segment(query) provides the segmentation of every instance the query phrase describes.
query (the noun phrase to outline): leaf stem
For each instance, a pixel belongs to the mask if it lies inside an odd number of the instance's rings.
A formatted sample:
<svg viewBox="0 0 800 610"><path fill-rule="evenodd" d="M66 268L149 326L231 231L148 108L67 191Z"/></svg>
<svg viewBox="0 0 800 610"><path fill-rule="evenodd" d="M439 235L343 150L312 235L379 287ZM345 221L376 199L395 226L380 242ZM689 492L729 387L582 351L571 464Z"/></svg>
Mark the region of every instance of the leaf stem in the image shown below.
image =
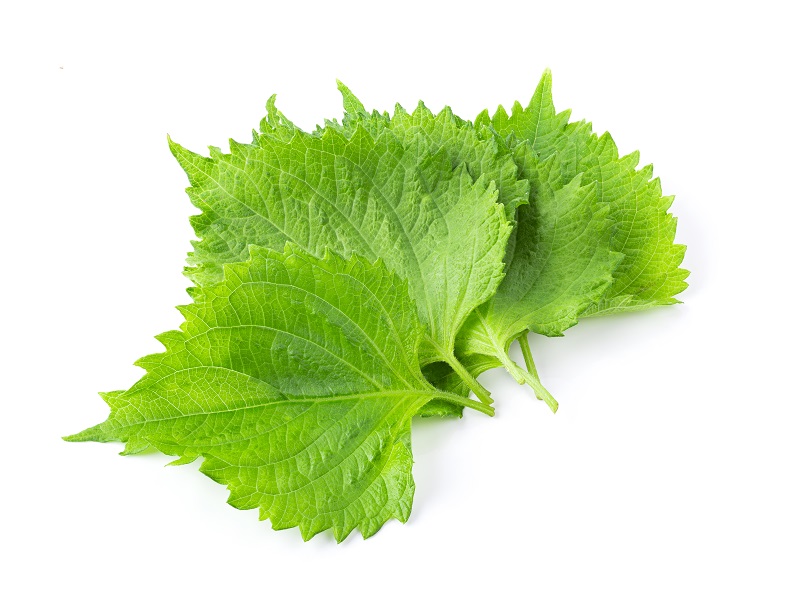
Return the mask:
<svg viewBox="0 0 800 610"><path fill-rule="evenodd" d="M544 387L538 377L523 369L518 365L501 349L497 349L496 354L505 368L520 385L528 384L533 389L537 396L541 398L550 408L554 414L558 408L558 403L555 399Z"/></svg>
<svg viewBox="0 0 800 610"><path fill-rule="evenodd" d="M522 352L526 367L529 373L541 384L540 380L533 358L529 342L529 334L527 330L526 332L519 336L517 340ZM535 387L534 389L537 399L543 400L543 398Z"/></svg>
<svg viewBox="0 0 800 610"><path fill-rule="evenodd" d="M489 416L494 416L495 412L495 408L481 402L475 401L471 399L463 397L453 393L444 391L436 391L435 396L440 399L473 409Z"/></svg>
<svg viewBox="0 0 800 610"><path fill-rule="evenodd" d="M453 353L446 353L444 349L438 351L446 363L449 364L454 371L465 384L482 403L488 406L493 403L490 393L476 380L456 357Z"/></svg>

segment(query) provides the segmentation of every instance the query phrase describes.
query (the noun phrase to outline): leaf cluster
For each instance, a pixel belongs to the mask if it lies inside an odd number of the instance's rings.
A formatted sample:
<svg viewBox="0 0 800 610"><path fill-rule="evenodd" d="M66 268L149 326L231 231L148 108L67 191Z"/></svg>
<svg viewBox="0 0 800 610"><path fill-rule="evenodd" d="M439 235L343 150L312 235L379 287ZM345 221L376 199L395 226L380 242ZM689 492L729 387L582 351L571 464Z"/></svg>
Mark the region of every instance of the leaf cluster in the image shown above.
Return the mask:
<svg viewBox="0 0 800 610"><path fill-rule="evenodd" d="M476 378L489 368L502 367L556 411L558 403L540 382L527 335L559 336L583 318L676 303L688 273L680 267L685 247L674 244L676 222L650 165L638 169L638 152L621 157L610 135L595 135L589 122L569 122L570 111L557 112L552 102L550 73L546 71L528 105L482 113L473 121L462 120L449 107L435 114L421 103L412 111L371 112L340 82L345 115L306 133L277 109L274 95L250 144L231 141L229 153L213 146L205 157L170 141L170 149L189 177L188 195L200 213L190 219L197 236L187 266L192 304L179 308L185 319L180 329L158 336L166 351L137 361L146 374L128 390L102 394L111 409L107 421L67 438L71 441L123 441L126 455L153 448L184 464L202 457L201 471L229 489L233 507L256 510L277 529L298 527L305 540L329 528L338 542L357 529L367 538L389 519L408 520L413 497L411 427L414 416L460 416L465 406L492 415L492 397ZM525 362L522 367L508 355L514 340L520 343Z"/></svg>

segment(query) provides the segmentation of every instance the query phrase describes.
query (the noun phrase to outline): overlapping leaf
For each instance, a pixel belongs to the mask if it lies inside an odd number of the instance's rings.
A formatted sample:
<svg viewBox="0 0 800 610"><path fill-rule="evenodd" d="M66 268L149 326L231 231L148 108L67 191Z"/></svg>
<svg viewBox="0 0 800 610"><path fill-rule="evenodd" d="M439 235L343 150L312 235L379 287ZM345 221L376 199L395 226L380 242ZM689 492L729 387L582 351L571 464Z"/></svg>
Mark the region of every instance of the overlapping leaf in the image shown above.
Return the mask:
<svg viewBox="0 0 800 610"><path fill-rule="evenodd" d="M455 368L461 367L453 355L456 334L468 316L494 293L503 276L503 261L511 228L505 207L497 203L497 187L485 174L473 180L466 162L455 165L445 149L428 150L422 133L402 138L387 130L375 135L360 126L347 133L330 127L317 134L307 134L288 125L255 136L253 145L232 143L230 155L213 148L209 159L171 143L173 153L186 171L192 185L188 192L194 204L203 211L191 220L200 239L190 255L189 274L198 285L217 280L223 263L244 259L250 243L278 249L289 240L318 255L327 247L346 256L353 252L374 260L383 259L389 268L409 281L410 288L427 331L421 354L423 363L446 359ZM518 189L515 174L510 181L500 172L504 188ZM488 394L475 384L472 389L488 403Z"/></svg>
<svg viewBox="0 0 800 610"><path fill-rule="evenodd" d="M389 519L407 520L414 492L409 424L413 415L431 398L449 399L423 379L416 355L424 331L405 285L380 262L371 264L357 256L347 261L331 254L321 261L291 245L283 254L253 246L250 261L225 266L223 282L194 289L194 303L180 309L186 319L180 330L159 336L167 351L138 361L147 374L129 390L104 395L112 411L105 422L67 439L74 441L123 441L130 454L152 446L184 463L203 457L202 472L230 489L229 503L240 509L256 508L277 529L298 526L305 539L331 527L337 540L343 540L355 527L369 537Z"/></svg>
<svg viewBox="0 0 800 610"><path fill-rule="evenodd" d="M411 114L398 104L393 115L374 111L369 113L355 95L343 83L338 84L343 97L345 113L340 127L335 121L327 121L328 128L340 129L345 133L352 134L361 127L377 137L388 129L407 147L414 149L420 158L433 152L444 155L454 168L464 165L475 181L482 176L495 183L498 190L498 201L504 205L508 219L514 221L517 207L528 202L529 188L527 180L520 178L518 169L511 153L489 130L476 130L473 124L457 117L448 106L435 115L421 101ZM268 121L278 122L279 116L268 114Z"/></svg>
<svg viewBox="0 0 800 610"><path fill-rule="evenodd" d="M457 350L458 355L481 354L496 357L518 381L530 383L554 411L558 404L541 385L537 377L530 377L508 357L508 351L513 341L530 330L543 335L556 336L577 322L578 315L602 296L611 284L612 272L619 262L621 255L610 251L608 240L608 208L596 202L594 187L580 187L580 177L556 190L552 190L549 183L544 183L537 189L534 204L519 209L515 252L507 267L507 274L494 297L477 309L462 329Z"/></svg>
<svg viewBox="0 0 800 610"><path fill-rule="evenodd" d="M674 244L675 221L650 165L638 170L638 152L621 158L610 135L595 136L588 122L569 123L569 112L555 112L549 72L544 75L529 105L479 115L474 124L456 117L448 107L436 115L420 103L412 113L397 105L393 114L371 112L340 82L346 114L311 133L303 132L276 109L274 96L252 144L230 143L230 155L215 148L204 158L170 141L171 150L190 177L189 197L202 212L191 220L198 236L186 271L196 284L180 331L159 336L167 351L138 361L147 374L129 390L103 395L111 408L108 420L67 440L124 441L127 454L153 447L186 463L202 457L201 471L230 489L231 505L255 509L277 529L298 526L306 539L329 528L340 541L357 527L366 538L391 519L407 520L413 496L410 426L413 415L459 415L465 406L492 414L490 395L474 378L492 367L503 366L521 383L528 382L555 411L557 404L540 383L527 340L528 332L557 337L583 317L675 303L689 273L679 267L685 247ZM519 340L528 370L519 367L507 354L513 340ZM466 399L471 389L485 404Z"/></svg>
<svg viewBox="0 0 800 610"><path fill-rule="evenodd" d="M459 334L457 352L462 362L474 353L493 357L520 381L529 381L554 410L557 404L541 385L536 376L532 377L511 361L507 353L511 343L520 335L530 330L547 335L558 335L577 322L578 315L600 299L611 283L612 273L622 256L610 250L611 222L608 218L608 207L597 201L597 191L591 187L582 187L579 176L565 182L559 165L552 158L541 161L530 142L522 141L509 148L499 142L495 131L484 127L478 128L453 116L448 108L435 116L421 103L412 115L398 105L393 116L376 112L368 113L349 89L340 85L345 101L344 128L352 130L362 126L376 134L388 129L404 138L408 133L426 133L424 142L431 149L449 149L451 157L462 160L467 154L452 145L453 141L469 141L469 149L492 148L501 159L513 158L516 165L516 175L530 185L530 206L508 206L517 212L517 227L506 255L506 276L495 295L474 312ZM468 132L468 137L453 138L451 133ZM552 130L561 127L554 116ZM535 100L542 101L541 90ZM492 360L480 360L485 366Z"/></svg>
<svg viewBox="0 0 800 610"><path fill-rule="evenodd" d="M570 111L556 113L552 98L552 79L549 71L544 74L529 105L524 108L516 101L510 115L501 107L491 118L485 110L476 120L476 126L490 126L504 137L529 143L537 159L553 158L559 167L564 184L579 176L582 185L594 187L598 201L608 205L613 228L610 243L611 250L622 253L624 257L614 272L612 285L602 298L583 312L583 316L598 315L676 303L675 296L686 288L687 271L680 268L686 247L674 243L676 219L667 212L674 198L662 195L659 178L654 178L651 164L637 170L639 152L621 157L610 134L597 135L592 132L591 124L583 121L568 124Z"/></svg>
<svg viewBox="0 0 800 610"><path fill-rule="evenodd" d="M420 129L428 134L427 143L432 149L447 145L447 130L471 130L473 140L497 145L495 134L503 138L516 163L519 177L529 181L530 206L517 207L517 228L511 238L506 260L506 276L495 295L475 311L459 333L457 352L463 362L473 354L493 356L519 380L530 382L554 409L557 404L542 387L534 370L532 377L507 358L509 344L529 331L556 337L578 321L579 317L674 303L674 295L684 289L687 272L679 268L685 247L674 244L675 219L666 212L672 199L663 196L649 166L637 171L638 153L620 158L609 134L597 137L587 122L569 123L569 112L557 113L552 101L550 73L546 72L526 109L516 102L510 115L501 107L491 119L486 111L478 117L474 126L453 116L448 109L434 116L421 104L412 115L397 107L393 116L367 111L346 87L340 86L345 99L345 127L352 129L361 124L376 133L385 128L401 134ZM481 369L491 361L481 360Z"/></svg>

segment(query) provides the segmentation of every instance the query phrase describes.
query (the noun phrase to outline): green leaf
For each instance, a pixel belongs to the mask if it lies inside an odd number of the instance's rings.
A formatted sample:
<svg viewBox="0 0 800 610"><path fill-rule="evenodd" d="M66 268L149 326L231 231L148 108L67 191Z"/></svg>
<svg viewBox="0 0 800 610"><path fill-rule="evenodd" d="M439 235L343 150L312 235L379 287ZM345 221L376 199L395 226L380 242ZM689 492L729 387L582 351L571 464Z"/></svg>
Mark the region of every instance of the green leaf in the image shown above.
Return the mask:
<svg viewBox="0 0 800 610"><path fill-rule="evenodd" d="M672 199L661 196L659 180L652 180L652 166L637 171L638 153L620 158L609 134L597 137L586 122L568 124L570 111L557 113L553 104L550 71L544 74L527 108L515 101L510 116L501 106L490 119L486 110L477 117L475 126L493 129L514 151L520 174L531 184L531 205L519 209L517 230L511 241L516 245L506 276L495 297L479 308L461 330L457 354L483 353L495 355L520 383L529 383L554 411L558 404L540 384L526 336L528 331L556 337L583 317L677 302L673 297L687 286L683 280L689 273L679 268L685 248L674 244L675 219L666 212ZM506 356L513 339L520 337L529 371L522 370Z"/></svg>
<svg viewBox="0 0 800 610"><path fill-rule="evenodd" d="M339 81L339 89L343 97L345 114L341 126L335 121L327 121L328 127L351 134L361 127L377 137L388 129L403 142L404 146L415 149L420 158L432 152L443 154L454 168L464 165L475 181L482 176L495 183L498 190L498 201L505 206L507 218L513 222L517 206L528 203L529 189L527 180L521 179L512 153L498 139L493 131L483 128L477 131L473 124L456 116L448 106L435 115L421 100L411 114L397 103L393 115L376 111L368 113L349 88Z"/></svg>
<svg viewBox="0 0 800 610"><path fill-rule="evenodd" d="M637 170L639 159L638 151L621 158L612 137L608 133L598 136L592 132L591 124L583 121L568 124L570 111L556 113L552 98L552 79L549 71L544 74L529 105L524 109L517 101L510 116L501 106L491 119L485 111L478 118L475 124L492 126L501 136L529 142L537 159L541 160L553 157L565 184L580 176L581 185L592 186L596 191L597 200L609 206L609 217L613 223L610 232L611 250L622 253L624 257L613 273L613 285L598 301L581 314L587 316L641 309L679 302L674 297L686 288L687 271L680 268L686 247L674 243L677 220L668 211L673 199L662 195L660 181L653 178L653 167L649 165Z"/></svg>
<svg viewBox="0 0 800 610"><path fill-rule="evenodd" d="M66 439L72 441L125 441L127 454L153 446L183 464L202 456L201 471L230 490L229 504L241 509L258 508L261 519L270 519L275 530L298 526L305 540L330 527L339 542L357 527L366 538L374 533L389 519L408 520L414 492L410 435L411 417L432 398L453 400L489 412L491 408L439 392L424 379L416 355L424 333L404 284L380 262L373 264L355 256L348 261L331 254L320 260L291 245L282 253L254 246L248 262L226 265L223 282L193 289L194 303L180 309L186 319L180 330L158 336L167 351L139 360L146 373L130 390L103 395L112 410L106 422Z"/></svg>
<svg viewBox="0 0 800 610"><path fill-rule="evenodd" d="M534 169L539 176L530 175L534 193L532 205L519 208L515 252L507 266L507 274L493 298L477 309L461 330L457 348L458 355L483 354L496 357L519 383L529 383L554 411L558 404L541 385L537 377L528 376L508 356L508 350L515 339L529 331L548 336L559 336L578 321L578 316L601 297L611 285L613 272L620 262L621 255L610 250L608 207L597 202L596 191L591 185L581 186L580 175L564 186L550 164L535 164L531 162L523 166Z"/></svg>
<svg viewBox="0 0 800 610"><path fill-rule="evenodd" d="M346 109L342 127L346 134L363 127L375 135L388 129L405 141L410 138L431 150L445 150L453 164L465 162L477 172L489 171L497 182L507 184L500 197L509 200L506 209L509 214L516 212L518 225L506 254L506 276L494 296L475 311L460 332L457 349L459 360L466 362L476 355L488 357L481 360L486 366L502 363L521 382L525 374L508 358L507 351L516 337L529 330L549 335L558 335L577 322L578 315L601 297L611 283L611 273L619 263L620 255L609 251L610 224L607 207L598 202L594 188L582 187L578 178L564 184L558 167L552 162L540 162L531 144L525 141L513 147L506 145L488 125L475 126L454 116L448 107L435 116L421 102L411 115L397 105L393 116L375 111L369 114L349 89L340 84ZM542 104L544 93L538 90L534 100L539 111L533 138L541 143L551 141L566 126L566 117L556 115L552 108ZM454 410L453 406L427 405L425 411ZM528 128L532 126L507 119L508 128ZM433 383L439 387L448 378L440 378ZM519 207L529 196L532 205ZM546 391L537 384L538 392L546 396ZM444 365L437 370L454 371ZM549 398L552 409L558 403ZM505 174L496 173L501 166Z"/></svg>
<svg viewBox="0 0 800 610"><path fill-rule="evenodd" d="M426 379L435 387L450 394L454 394L466 398L470 393L470 388L465 383L461 376L454 372L451 366L444 362L438 362L427 365L423 370ZM462 417L464 406L451 400L434 399L424 405L417 414L421 417L429 417L433 416L446 417ZM502 366L496 358L480 354L470 354L458 358L471 377L476 378L485 371Z"/></svg>
<svg viewBox="0 0 800 610"><path fill-rule="evenodd" d="M210 158L199 156L170 141L171 150L190 178L189 198L203 212L191 220L199 239L190 258L189 276L199 285L219 280L222 264L245 259L249 243L279 249L289 240L318 255L328 248L345 256L355 253L372 260L383 259L388 267L407 281L427 330L420 353L423 364L443 359L457 367L453 352L457 332L468 316L494 293L503 276L503 261L511 228L505 208L497 203L497 185L483 174L474 181L466 162L455 165L445 149L429 151L422 133L401 138L386 129L376 135L360 126L346 133L339 128L328 127L315 134L304 133L273 113L251 145L230 142L230 155L212 147ZM489 403L488 394L473 380L475 393Z"/></svg>

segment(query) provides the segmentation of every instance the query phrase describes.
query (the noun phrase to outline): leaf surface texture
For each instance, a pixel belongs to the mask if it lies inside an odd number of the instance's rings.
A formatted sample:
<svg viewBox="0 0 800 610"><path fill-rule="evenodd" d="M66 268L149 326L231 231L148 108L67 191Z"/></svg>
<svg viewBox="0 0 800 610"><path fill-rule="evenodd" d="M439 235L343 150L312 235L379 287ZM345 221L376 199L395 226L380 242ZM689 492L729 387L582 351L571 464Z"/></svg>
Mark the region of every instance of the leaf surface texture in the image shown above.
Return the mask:
<svg viewBox="0 0 800 610"><path fill-rule="evenodd" d="M372 264L357 256L347 261L333 254L319 260L292 245L283 254L253 246L249 261L225 266L223 282L194 289L194 304L180 308L186 320L180 330L159 336L167 351L139 360L147 374L129 390L104 394L111 411L107 421L67 439L75 441L124 441L130 454L152 446L184 463L203 457L201 471L230 490L229 503L240 509L256 508L277 529L298 526L306 539L330 527L339 541L357 527L367 538L389 519L407 520L414 492L410 435L410 420L425 402L443 395L424 380L416 356L424 332L405 285L381 263Z"/></svg>

